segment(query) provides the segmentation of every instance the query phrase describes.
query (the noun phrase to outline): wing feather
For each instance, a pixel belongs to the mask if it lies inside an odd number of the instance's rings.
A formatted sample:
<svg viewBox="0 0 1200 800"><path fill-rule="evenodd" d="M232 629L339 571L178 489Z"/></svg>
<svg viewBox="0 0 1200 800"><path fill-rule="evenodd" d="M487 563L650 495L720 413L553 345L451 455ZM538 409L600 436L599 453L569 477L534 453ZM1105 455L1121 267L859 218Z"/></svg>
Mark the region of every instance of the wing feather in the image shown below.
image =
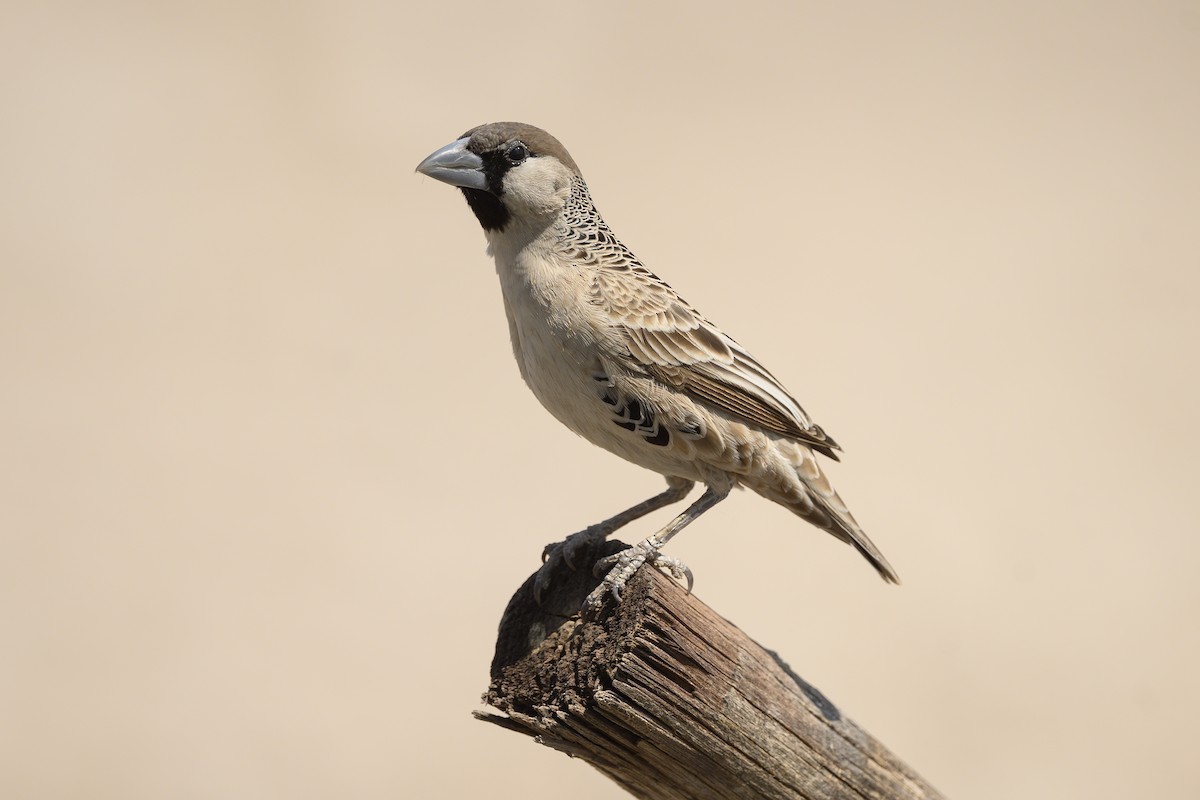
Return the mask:
<svg viewBox="0 0 1200 800"><path fill-rule="evenodd" d="M692 398L752 424L795 439L835 459L838 444L811 420L778 380L741 346L724 334L678 296L666 283L640 265L617 271L598 270L592 284L592 300L605 309L622 330L630 356L651 376L690 395Z"/></svg>

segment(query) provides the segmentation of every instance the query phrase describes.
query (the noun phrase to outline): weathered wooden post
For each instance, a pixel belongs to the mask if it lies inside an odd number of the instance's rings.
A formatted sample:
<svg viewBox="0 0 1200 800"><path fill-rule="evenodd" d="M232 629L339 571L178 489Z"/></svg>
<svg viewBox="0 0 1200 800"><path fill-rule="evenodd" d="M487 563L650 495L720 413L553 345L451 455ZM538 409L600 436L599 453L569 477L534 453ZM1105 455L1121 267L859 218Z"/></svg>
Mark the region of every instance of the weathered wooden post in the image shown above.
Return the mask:
<svg viewBox="0 0 1200 800"><path fill-rule="evenodd" d="M514 594L502 618L486 701L502 714L479 712L479 718L537 738L541 743L587 761L639 799L670 800L724 798L811 800L932 800L942 796L778 658L667 577L652 569L643 569L629 582L622 604L607 603L597 620L581 619L578 612L584 597L598 582L585 567L573 571L562 566L541 606L533 601L532 577ZM625 545L610 541L578 559L584 565Z"/></svg>

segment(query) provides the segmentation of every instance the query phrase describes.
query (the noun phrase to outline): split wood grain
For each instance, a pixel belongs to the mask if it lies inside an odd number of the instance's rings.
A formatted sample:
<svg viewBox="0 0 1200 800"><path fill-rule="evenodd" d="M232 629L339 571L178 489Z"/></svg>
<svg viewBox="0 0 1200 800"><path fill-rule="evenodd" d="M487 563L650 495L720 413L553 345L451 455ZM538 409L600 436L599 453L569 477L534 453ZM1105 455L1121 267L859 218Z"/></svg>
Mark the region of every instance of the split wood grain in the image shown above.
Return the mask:
<svg viewBox="0 0 1200 800"><path fill-rule="evenodd" d="M621 605L609 602L596 620L583 620L577 614L585 595L598 583L585 566L573 571L564 566L556 572L549 594L539 606L532 597L532 578L513 596L501 622L486 703L501 713L479 712L479 718L534 737L539 742L590 763L636 797L651 800L937 800L941 795L879 742L845 717L827 698L793 672L784 662L660 572L645 567L631 580ZM625 545L610 541L579 557L582 566Z"/></svg>

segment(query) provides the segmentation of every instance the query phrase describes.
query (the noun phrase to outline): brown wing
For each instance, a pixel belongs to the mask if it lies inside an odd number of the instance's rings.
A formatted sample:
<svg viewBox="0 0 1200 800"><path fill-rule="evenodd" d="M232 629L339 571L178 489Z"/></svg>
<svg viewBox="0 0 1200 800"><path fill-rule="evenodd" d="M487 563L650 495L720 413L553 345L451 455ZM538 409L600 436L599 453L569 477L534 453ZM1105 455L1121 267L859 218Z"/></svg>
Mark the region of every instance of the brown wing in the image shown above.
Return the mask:
<svg viewBox="0 0 1200 800"><path fill-rule="evenodd" d="M592 284L593 301L607 310L623 328L630 355L652 376L700 401L756 426L796 439L835 459L838 445L810 418L773 375L738 344L705 319L656 276L638 264L636 268L598 272Z"/></svg>

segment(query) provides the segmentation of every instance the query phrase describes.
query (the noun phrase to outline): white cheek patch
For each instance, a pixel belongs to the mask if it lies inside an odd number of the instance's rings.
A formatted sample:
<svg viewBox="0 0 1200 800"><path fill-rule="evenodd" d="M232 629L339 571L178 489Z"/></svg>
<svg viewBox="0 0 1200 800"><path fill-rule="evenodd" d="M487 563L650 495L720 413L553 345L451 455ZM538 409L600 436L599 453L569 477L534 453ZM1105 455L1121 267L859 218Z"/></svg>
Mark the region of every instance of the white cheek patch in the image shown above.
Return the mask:
<svg viewBox="0 0 1200 800"><path fill-rule="evenodd" d="M556 159L545 157L534 157L508 171L504 178L505 203L511 210L518 213L523 210L536 215L557 214L571 194L571 172Z"/></svg>

